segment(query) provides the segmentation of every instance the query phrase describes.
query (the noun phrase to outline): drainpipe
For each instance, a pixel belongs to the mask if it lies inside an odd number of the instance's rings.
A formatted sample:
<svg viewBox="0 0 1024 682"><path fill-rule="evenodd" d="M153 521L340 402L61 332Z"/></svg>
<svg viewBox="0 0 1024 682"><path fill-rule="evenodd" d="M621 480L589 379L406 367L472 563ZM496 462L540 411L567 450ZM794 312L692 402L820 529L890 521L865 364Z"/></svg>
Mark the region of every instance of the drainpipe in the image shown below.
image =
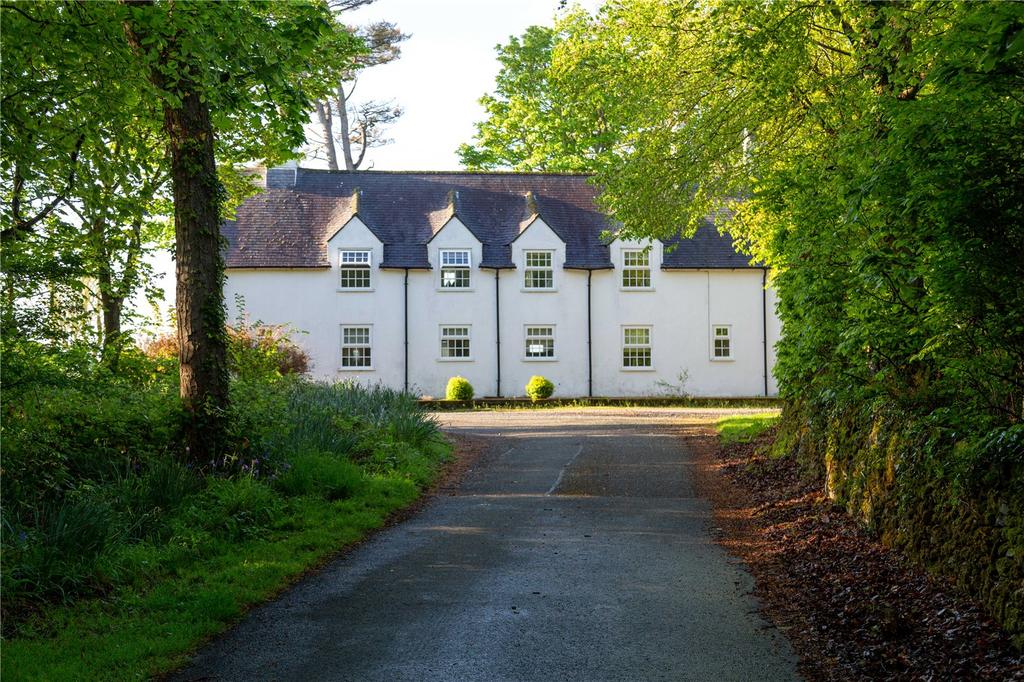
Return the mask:
<svg viewBox="0 0 1024 682"><path fill-rule="evenodd" d="M495 329L496 337L496 397L501 397L501 365L500 348L501 344L500 335L500 325L501 321L500 312L500 289L499 285L500 269L495 268L495 313L496 325Z"/></svg>
<svg viewBox="0 0 1024 682"><path fill-rule="evenodd" d="M766 287L767 267L762 270L762 320L763 344L764 396L767 397L769 393L768 368L767 335L767 314Z"/></svg>
<svg viewBox="0 0 1024 682"><path fill-rule="evenodd" d="M404 303L403 307L404 315L404 359L403 363L404 369L404 392L409 393L409 330L408 307L409 273L409 268L404 268Z"/></svg>
<svg viewBox="0 0 1024 682"><path fill-rule="evenodd" d="M588 397L593 398L593 380L592 345L592 326L591 303L591 282L593 270L588 270L587 285L587 346L588 368Z"/></svg>

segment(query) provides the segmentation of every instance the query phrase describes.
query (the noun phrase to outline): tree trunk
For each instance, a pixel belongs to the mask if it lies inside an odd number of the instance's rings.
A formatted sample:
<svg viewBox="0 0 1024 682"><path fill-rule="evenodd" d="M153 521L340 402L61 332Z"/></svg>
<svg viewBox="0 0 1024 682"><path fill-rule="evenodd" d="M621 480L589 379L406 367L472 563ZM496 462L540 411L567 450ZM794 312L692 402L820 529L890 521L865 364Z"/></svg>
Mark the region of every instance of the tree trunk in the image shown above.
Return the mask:
<svg viewBox="0 0 1024 682"><path fill-rule="evenodd" d="M351 171L356 170L357 166L353 161L351 146L350 131L350 127L347 109L347 98L344 92L344 85L339 83L336 93L336 101L338 113L340 132L340 137L346 170Z"/></svg>
<svg viewBox="0 0 1024 682"><path fill-rule="evenodd" d="M208 104L202 100L185 62L175 64L177 80L169 87L181 104L164 106L164 128L171 159L171 177L175 211L176 309L180 370L180 395L186 412L185 437L188 458L203 464L216 464L226 445L226 418L229 401L229 379L227 365L227 339L223 298L224 270L220 229L220 210L223 188L217 176L214 152L214 135ZM168 88L163 72L178 47L172 42L162 48L158 64L148 66L150 80L160 90ZM128 41L137 54L144 54L143 39L147 36L131 20L124 27ZM152 0L121 0L130 5L152 7Z"/></svg>
<svg viewBox="0 0 1024 682"><path fill-rule="evenodd" d="M186 444L190 458L203 463L216 461L225 444L228 391L227 349L223 297L224 271L219 216L222 188L216 174L213 131L208 106L192 88L183 87L180 107L165 107L165 131L168 135L175 211L176 261L176 308L180 369L180 394L189 418L186 424Z"/></svg>
<svg viewBox="0 0 1024 682"><path fill-rule="evenodd" d="M317 101L316 105L318 118L323 129L324 139L324 145L326 150L329 169L334 171L339 170L337 155L333 131L333 124L329 102Z"/></svg>

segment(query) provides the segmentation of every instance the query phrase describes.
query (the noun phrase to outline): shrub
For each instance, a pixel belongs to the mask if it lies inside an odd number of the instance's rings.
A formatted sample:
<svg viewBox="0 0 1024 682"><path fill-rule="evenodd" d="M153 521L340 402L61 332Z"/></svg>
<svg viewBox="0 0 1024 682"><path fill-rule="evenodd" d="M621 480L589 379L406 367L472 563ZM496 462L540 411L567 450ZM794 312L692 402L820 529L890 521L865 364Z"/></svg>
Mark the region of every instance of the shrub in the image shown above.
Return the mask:
<svg viewBox="0 0 1024 682"><path fill-rule="evenodd" d="M456 376L449 379L446 389L446 400L452 400L465 401L472 400L474 393L473 387L468 380L460 376Z"/></svg>
<svg viewBox="0 0 1024 682"><path fill-rule="evenodd" d="M553 394L554 388L554 384L549 380L542 376L534 375L530 379L525 388L527 396L529 396L531 400L535 402L541 399L547 399Z"/></svg>
<svg viewBox="0 0 1024 682"><path fill-rule="evenodd" d="M329 500L335 500L350 497L356 493L364 482L363 468L345 459L321 454L307 454L296 457L274 483L275 488L289 496L313 495Z"/></svg>
<svg viewBox="0 0 1024 682"><path fill-rule="evenodd" d="M234 326L227 326L229 361L232 373L240 377L249 378L306 374L309 368L309 355L292 340L293 330L286 326L280 325L251 324L240 322ZM178 341L176 335L166 334L154 338L144 345L143 351L154 360L176 360L178 355Z"/></svg>
<svg viewBox="0 0 1024 682"><path fill-rule="evenodd" d="M51 599L66 601L77 593L88 592L90 584L95 582L96 565L100 557L109 550L118 533L115 516L108 504L87 493L61 502L43 505L36 511L34 520L27 526L4 524L4 567L2 583L6 609L17 609L27 602Z"/></svg>
<svg viewBox="0 0 1024 682"><path fill-rule="evenodd" d="M217 537L234 542L260 535L282 517L283 501L268 485L249 477L239 477L230 479L212 479L204 491L192 497L175 518L175 535L189 537L197 530L205 531Z"/></svg>

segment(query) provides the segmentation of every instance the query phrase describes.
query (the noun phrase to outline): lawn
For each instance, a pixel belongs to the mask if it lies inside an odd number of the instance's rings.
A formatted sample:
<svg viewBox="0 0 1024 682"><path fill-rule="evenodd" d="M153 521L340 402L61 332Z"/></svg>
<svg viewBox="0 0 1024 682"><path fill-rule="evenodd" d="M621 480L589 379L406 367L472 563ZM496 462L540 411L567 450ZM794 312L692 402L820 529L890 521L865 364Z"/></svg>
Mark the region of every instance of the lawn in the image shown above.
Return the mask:
<svg viewBox="0 0 1024 682"><path fill-rule="evenodd" d="M724 444L742 443L749 442L778 422L780 416L779 412L766 412L757 414L733 416L720 419L715 422L715 427L719 435L720 441Z"/></svg>

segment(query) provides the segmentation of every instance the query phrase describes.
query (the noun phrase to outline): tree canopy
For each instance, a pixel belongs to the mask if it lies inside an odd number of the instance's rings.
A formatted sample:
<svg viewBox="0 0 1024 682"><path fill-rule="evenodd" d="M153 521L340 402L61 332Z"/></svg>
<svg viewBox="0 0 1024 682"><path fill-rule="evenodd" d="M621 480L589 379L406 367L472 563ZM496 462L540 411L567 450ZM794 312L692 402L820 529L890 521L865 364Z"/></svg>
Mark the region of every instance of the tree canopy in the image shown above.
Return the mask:
<svg viewBox="0 0 1024 682"><path fill-rule="evenodd" d="M623 224L627 237L660 237L691 232L709 214L734 236L739 246L770 267L784 329L776 370L784 397L815 406L816 415L899 410L918 415L941 450L973 434L1010 433L1019 453L1024 394L1024 109L1024 6L1013 3L779 3L625 0L608 3L594 15L571 10L550 29L534 28L499 49L502 68L494 94L483 99L487 113L472 144L459 149L467 167L595 171L605 205ZM981 448L971 466L981 467L1001 453Z"/></svg>
<svg viewBox="0 0 1024 682"><path fill-rule="evenodd" d="M3 341L6 349L24 342L45 342L50 349L87 341L93 307L101 308L103 349L122 339L120 319L124 299L148 284L144 250L157 241L159 218L174 213L182 397L186 407L208 403L209 414L224 414L227 397L220 222L240 199L258 189L241 173L241 163L275 163L291 156L304 140L304 126L312 106L363 51L362 41L337 23L325 2L276 3L259 0L227 3L128 1L114 3L3 3L4 59L2 63L3 111L0 140L4 153L0 166L4 260ZM218 451L217 437L195 438L193 444L210 442L209 450Z"/></svg>

